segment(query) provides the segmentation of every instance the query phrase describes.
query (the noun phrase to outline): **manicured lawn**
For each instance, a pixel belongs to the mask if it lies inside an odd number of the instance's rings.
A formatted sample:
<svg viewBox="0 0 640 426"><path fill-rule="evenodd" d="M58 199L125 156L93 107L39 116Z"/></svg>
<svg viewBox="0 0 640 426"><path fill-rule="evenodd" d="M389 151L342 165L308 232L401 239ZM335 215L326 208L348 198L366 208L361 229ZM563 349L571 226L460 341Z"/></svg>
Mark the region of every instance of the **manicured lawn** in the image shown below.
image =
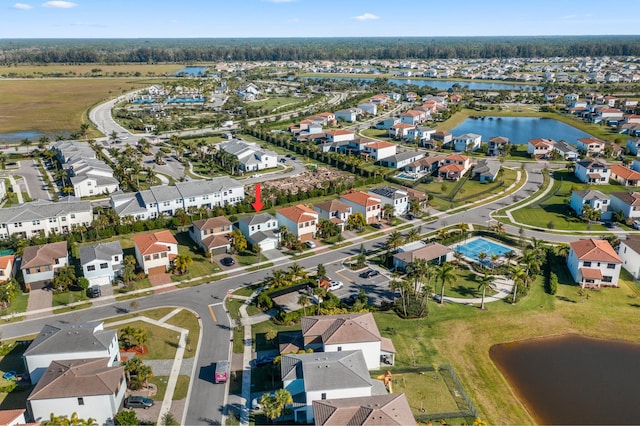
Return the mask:
<svg viewBox="0 0 640 426"><path fill-rule="evenodd" d="M213 274L221 270L219 266L215 263L212 263L209 256L205 256L204 254L189 237L188 232L184 231L175 233L176 240L178 241L178 253L181 255L186 255L191 257L193 261L192 265L189 267L188 272L183 275L172 275L172 279L179 281L196 277Z"/></svg>
<svg viewBox="0 0 640 426"><path fill-rule="evenodd" d="M179 375L174 392L172 400L180 400L185 399L187 394L190 380L190 377L185 375ZM155 376L148 382L155 384L157 388L157 394L151 398L155 401L163 401L167 388L168 376Z"/></svg>
<svg viewBox="0 0 640 426"><path fill-rule="evenodd" d="M580 182L568 169L554 172L554 186L544 198L535 203L513 211L513 216L516 221L532 226L545 229L607 231L604 226L597 224L590 225L578 218L568 204L573 190L595 189L607 194L614 192L628 192L627 188L616 183L605 185L591 185Z"/></svg>
<svg viewBox="0 0 640 426"><path fill-rule="evenodd" d="M128 326L135 328L144 328L147 332L148 340L145 344L148 350L148 354L138 355L143 359L174 359L178 344L177 333L167 328L157 326L141 321L135 321L117 326L118 330ZM112 329L117 327L107 324L105 328ZM185 358L189 352L185 350Z"/></svg>
<svg viewBox="0 0 640 426"><path fill-rule="evenodd" d="M248 103L246 107L250 109L261 108L264 110L270 111L280 107L284 107L286 105L291 105L305 101L305 98L283 97L275 97L267 99Z"/></svg>
<svg viewBox="0 0 640 426"><path fill-rule="evenodd" d="M195 356L195 347L197 343L200 331L200 327L196 315L192 312L186 309L180 310L180 312L168 319L166 323L189 330L187 337L187 342L186 349L184 352L184 358L191 358Z"/></svg>
<svg viewBox="0 0 640 426"><path fill-rule="evenodd" d="M262 286L261 284L252 284L254 285L240 287L233 292L234 295L245 296L247 297L251 296L256 289Z"/></svg>
<svg viewBox="0 0 640 426"><path fill-rule="evenodd" d="M16 296L10 306L0 311L0 315L8 315L13 313L17 313L26 312L28 302L29 294L20 292Z"/></svg>
<svg viewBox="0 0 640 426"><path fill-rule="evenodd" d="M249 251L245 251L235 256L235 258L239 265L247 266L262 262L268 260L265 256L261 254L258 256Z"/></svg>
<svg viewBox="0 0 640 426"><path fill-rule="evenodd" d="M234 320L239 320L240 316L239 309L242 305L244 302L243 300L232 298L227 298L226 302L226 306L230 317Z"/></svg>
<svg viewBox="0 0 640 426"><path fill-rule="evenodd" d="M459 269L455 271L456 280L453 285L445 287L445 296L460 298L477 298L482 296L482 291L478 289L478 285L477 276L467 269ZM439 294L441 286L441 283L434 280L433 283L435 292ZM488 289L486 291L485 297L496 294L496 292Z"/></svg>
<svg viewBox="0 0 640 426"><path fill-rule="evenodd" d="M390 140L389 135L387 130L381 129L369 128L361 131L362 135L368 137L377 139Z"/></svg>
<svg viewBox="0 0 640 426"><path fill-rule="evenodd" d="M286 326L274 324L272 321L266 321L252 326L252 337L255 351L260 351L273 349L277 349L277 337L271 341L266 340L266 333L270 330L276 330L277 332L297 330L301 330L300 324Z"/></svg>
<svg viewBox="0 0 640 426"><path fill-rule="evenodd" d="M87 300L89 300L84 290L79 290L75 291L69 291L58 293L53 294L52 306L55 307L61 306L65 306L71 303Z"/></svg>

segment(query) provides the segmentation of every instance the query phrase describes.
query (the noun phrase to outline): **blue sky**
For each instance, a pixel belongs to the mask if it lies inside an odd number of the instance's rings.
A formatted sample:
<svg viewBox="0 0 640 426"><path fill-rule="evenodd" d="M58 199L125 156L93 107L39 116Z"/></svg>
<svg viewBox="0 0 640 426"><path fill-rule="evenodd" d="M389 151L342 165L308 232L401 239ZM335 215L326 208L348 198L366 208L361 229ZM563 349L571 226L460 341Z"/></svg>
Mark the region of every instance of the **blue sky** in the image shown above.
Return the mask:
<svg viewBox="0 0 640 426"><path fill-rule="evenodd" d="M0 38L138 38L237 37L331 37L410 36L570 35L640 34L640 2L624 2L610 8L600 0L536 0L532 1L504 0L226 0L74 0L35 1L29 0L12 1L0 0Z"/></svg>

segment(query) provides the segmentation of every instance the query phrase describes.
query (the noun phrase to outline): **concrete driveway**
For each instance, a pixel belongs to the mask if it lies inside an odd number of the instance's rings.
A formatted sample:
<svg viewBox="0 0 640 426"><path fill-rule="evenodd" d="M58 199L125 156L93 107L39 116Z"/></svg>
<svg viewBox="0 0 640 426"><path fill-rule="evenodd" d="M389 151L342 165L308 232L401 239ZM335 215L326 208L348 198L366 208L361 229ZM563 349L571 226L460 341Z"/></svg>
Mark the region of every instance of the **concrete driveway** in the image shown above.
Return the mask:
<svg viewBox="0 0 640 426"><path fill-rule="evenodd" d="M51 308L52 304L52 291L48 289L34 289L29 292L29 295L27 309L27 319L31 319L45 317L50 316L50 312L46 311L41 313L33 312L43 309Z"/></svg>

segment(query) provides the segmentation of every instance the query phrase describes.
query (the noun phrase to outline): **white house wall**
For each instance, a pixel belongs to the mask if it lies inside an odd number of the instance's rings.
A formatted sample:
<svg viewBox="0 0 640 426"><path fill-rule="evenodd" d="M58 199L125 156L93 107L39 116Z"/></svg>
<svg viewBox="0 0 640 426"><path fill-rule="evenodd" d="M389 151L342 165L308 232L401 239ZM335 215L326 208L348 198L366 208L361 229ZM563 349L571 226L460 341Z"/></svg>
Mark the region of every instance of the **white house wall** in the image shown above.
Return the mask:
<svg viewBox="0 0 640 426"><path fill-rule="evenodd" d="M36 421L49 420L51 412L58 416L65 415L70 418L73 413L77 413L78 417L84 419L93 418L99 426L112 422L113 415L118 412L119 406L123 399L126 386L123 381L120 393L115 396L111 395L86 396L82 397L83 405L80 405L77 397L69 398L62 398L35 400L30 401L33 416Z"/></svg>
<svg viewBox="0 0 640 426"><path fill-rule="evenodd" d="M635 279L640 279L640 254L636 253L635 251L625 244L623 239L620 244L618 252L619 255L623 261L623 268L629 272Z"/></svg>
<svg viewBox="0 0 640 426"><path fill-rule="evenodd" d="M341 348L341 351L361 350L366 362L368 370L375 370L380 368L380 342L368 342L324 345L324 352L338 352L338 348Z"/></svg>

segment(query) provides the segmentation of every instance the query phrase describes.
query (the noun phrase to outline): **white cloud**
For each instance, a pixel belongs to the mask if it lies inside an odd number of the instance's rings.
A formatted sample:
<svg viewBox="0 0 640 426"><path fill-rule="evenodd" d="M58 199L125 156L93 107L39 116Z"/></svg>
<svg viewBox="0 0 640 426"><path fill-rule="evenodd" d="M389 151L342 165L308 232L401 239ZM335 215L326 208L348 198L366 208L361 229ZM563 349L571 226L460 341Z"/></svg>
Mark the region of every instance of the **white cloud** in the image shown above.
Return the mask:
<svg viewBox="0 0 640 426"><path fill-rule="evenodd" d="M32 6L28 4L22 3L17 3L12 7L15 9L23 10L27 10L32 9Z"/></svg>
<svg viewBox="0 0 640 426"><path fill-rule="evenodd" d="M351 18L359 21L375 20L380 19L380 17L370 13L364 13L364 14L357 16Z"/></svg>
<svg viewBox="0 0 640 426"><path fill-rule="evenodd" d="M69 2L70 1L56 0L51 0L53 1L48 1L42 4L43 7L48 8L56 8L65 9L72 8L77 6L77 3Z"/></svg>

